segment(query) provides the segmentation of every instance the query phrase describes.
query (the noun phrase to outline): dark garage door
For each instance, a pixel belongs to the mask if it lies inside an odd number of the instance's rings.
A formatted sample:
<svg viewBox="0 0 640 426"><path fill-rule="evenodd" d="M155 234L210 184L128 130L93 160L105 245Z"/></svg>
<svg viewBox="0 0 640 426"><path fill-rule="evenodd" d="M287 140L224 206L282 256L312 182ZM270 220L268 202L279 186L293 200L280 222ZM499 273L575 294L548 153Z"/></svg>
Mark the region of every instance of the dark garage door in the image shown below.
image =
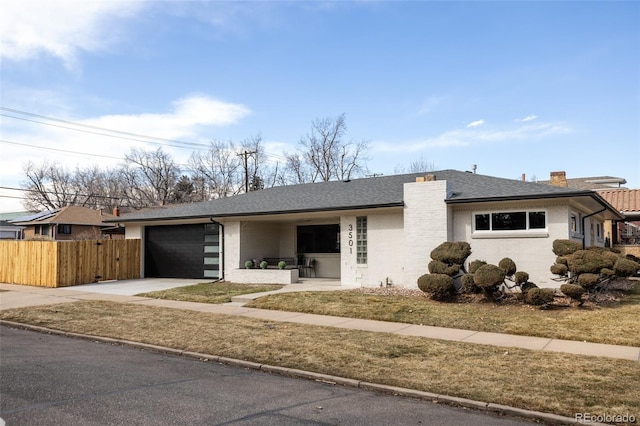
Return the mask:
<svg viewBox="0 0 640 426"><path fill-rule="evenodd" d="M219 235L217 226L210 224L151 226L145 228L145 277L180 278L219 278Z"/></svg>

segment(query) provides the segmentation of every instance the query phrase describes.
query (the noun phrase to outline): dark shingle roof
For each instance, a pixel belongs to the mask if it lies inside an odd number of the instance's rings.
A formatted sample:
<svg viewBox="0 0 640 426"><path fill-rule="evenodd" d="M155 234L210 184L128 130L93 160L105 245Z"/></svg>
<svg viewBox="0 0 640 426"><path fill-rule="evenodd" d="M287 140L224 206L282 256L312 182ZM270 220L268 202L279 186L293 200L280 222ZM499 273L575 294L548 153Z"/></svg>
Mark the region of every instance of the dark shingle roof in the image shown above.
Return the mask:
<svg viewBox="0 0 640 426"><path fill-rule="evenodd" d="M415 182L417 177L426 176L424 173L355 179L346 182L336 181L276 187L209 201L171 206L123 215L108 222L127 222L166 219L211 217L223 217L357 209L381 207L403 206L403 183ZM449 182L451 191L445 202L456 203L478 201L565 197L576 195L591 195L592 191L582 191L529 182L494 177L453 170L429 172L439 181L445 180Z"/></svg>

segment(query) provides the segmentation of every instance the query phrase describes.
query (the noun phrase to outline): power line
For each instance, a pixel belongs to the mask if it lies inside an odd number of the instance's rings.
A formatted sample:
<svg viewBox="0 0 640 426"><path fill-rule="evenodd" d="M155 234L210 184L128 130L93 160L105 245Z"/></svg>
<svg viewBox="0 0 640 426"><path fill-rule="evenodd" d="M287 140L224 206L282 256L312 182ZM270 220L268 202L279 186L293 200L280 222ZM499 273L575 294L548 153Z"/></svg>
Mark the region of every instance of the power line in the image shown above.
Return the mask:
<svg viewBox="0 0 640 426"><path fill-rule="evenodd" d="M0 116L41 124L80 132L118 139L127 140L146 143L161 146L169 146L184 149L192 149L205 150L202 148L197 148L189 147L168 143L155 142L147 140L121 136L107 134L88 130L78 129L70 127L28 119L27 118L17 117L5 114L0 113Z"/></svg>
<svg viewBox="0 0 640 426"><path fill-rule="evenodd" d="M187 148L205 151L211 147L207 144L169 139L135 133L86 124L54 117L42 115L26 111L0 106L0 110L10 112L16 114L29 116L85 128L123 135L133 137L128 137L113 135L54 124L22 117L0 113L0 116L55 127L113 138L141 142L161 146L169 146L182 149L187 149ZM282 155L264 152L265 156L286 161L286 156ZM94 154L84 154L88 156ZM161 142L152 142L154 141L163 141Z"/></svg>
<svg viewBox="0 0 640 426"><path fill-rule="evenodd" d="M87 153L78 151L66 150L55 148L43 147L38 145L34 145L16 142L10 141L4 139L0 139L0 143L4 143L36 149L46 150L71 154L104 158L119 160L124 161L128 161L127 158L110 156L106 155L96 154ZM179 170L181 173L190 170L188 164L176 163L177 167L178 166L186 167L186 169L181 169Z"/></svg>
<svg viewBox="0 0 640 426"><path fill-rule="evenodd" d="M67 150L56 148L43 147L38 145L33 145L5 140L6 139L0 139L0 143L4 143L32 148L53 151L73 154L91 156L105 158L120 160L125 160L125 158L98 154L94 154L76 151Z"/></svg>
<svg viewBox="0 0 640 426"><path fill-rule="evenodd" d="M243 157L244 166L245 174L245 193L249 193L248 184L248 156L257 153L257 151L253 151L249 152L245 150L244 152L236 154L239 156Z"/></svg>
<svg viewBox="0 0 640 426"><path fill-rule="evenodd" d="M30 116L72 125L86 128L114 133L141 138L167 142L173 144L179 144L179 145L168 145L177 147L184 148L182 145L193 147L199 147L208 148L207 144L168 139L113 129L86 124L74 121L61 119L53 117L41 115L29 112L0 106L0 110L2 110L18 114ZM36 123L60 127L72 130L82 131L83 130L70 128L62 126L56 126L50 123L49 123L12 116L4 114L0 114L0 115L21 120L36 122ZM101 133L95 133L100 135L109 136ZM133 141L138 139L129 139ZM122 138L126 140L130 138Z"/></svg>
<svg viewBox="0 0 640 426"><path fill-rule="evenodd" d="M0 189L11 190L16 191L29 192L41 194L65 195L59 192L44 190L40 190L25 188L16 188L10 187L0 186ZM84 197L88 197L87 198L91 197L98 198L119 200L124 197L116 197L103 195L91 194L86 194L78 193L71 191L69 195Z"/></svg>
<svg viewBox="0 0 640 426"><path fill-rule="evenodd" d="M26 197L22 197L14 196L4 195L0 194L0 198L8 198L12 199L27 200L27 198Z"/></svg>

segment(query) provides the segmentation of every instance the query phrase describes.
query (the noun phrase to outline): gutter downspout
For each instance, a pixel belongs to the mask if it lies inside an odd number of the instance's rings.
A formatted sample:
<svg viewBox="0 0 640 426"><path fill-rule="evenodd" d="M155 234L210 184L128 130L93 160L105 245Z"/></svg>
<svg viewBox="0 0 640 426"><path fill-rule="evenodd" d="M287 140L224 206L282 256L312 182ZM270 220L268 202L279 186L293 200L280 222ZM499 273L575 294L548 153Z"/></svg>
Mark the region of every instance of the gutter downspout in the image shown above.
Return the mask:
<svg viewBox="0 0 640 426"><path fill-rule="evenodd" d="M218 281L224 281L224 257L225 253L224 244L224 225L221 223L217 221L212 217L209 217L210 221L214 224L218 225L220 229L220 238L221 252L222 256L220 258L220 275L218 279Z"/></svg>
<svg viewBox="0 0 640 426"><path fill-rule="evenodd" d="M606 206L603 209L582 217L582 234L583 232L582 241L582 249L584 250L586 247L586 236L585 223L585 219L589 218L590 217L603 212L607 210Z"/></svg>

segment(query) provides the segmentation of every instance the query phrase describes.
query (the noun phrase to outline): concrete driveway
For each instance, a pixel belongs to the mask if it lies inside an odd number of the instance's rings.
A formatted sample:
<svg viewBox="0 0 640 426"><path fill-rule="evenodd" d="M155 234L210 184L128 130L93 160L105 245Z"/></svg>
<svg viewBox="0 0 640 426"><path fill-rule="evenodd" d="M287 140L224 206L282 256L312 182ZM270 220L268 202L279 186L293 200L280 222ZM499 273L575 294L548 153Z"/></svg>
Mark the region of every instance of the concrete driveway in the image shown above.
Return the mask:
<svg viewBox="0 0 640 426"><path fill-rule="evenodd" d="M142 279L121 280L115 281L108 281L61 288L65 290L96 293L129 296L135 295L141 293L162 290L192 285L211 281L203 278L197 279L161 278L144 278Z"/></svg>

